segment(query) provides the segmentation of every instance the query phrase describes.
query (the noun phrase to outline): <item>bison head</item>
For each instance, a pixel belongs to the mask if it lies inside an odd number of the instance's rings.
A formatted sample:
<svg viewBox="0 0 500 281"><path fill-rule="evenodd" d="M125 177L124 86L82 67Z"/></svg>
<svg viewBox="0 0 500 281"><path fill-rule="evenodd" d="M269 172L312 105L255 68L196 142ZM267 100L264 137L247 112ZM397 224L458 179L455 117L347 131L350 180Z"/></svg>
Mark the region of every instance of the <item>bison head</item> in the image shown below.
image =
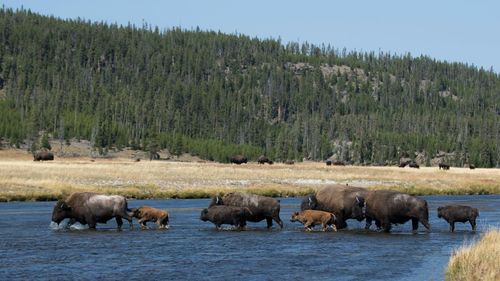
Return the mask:
<svg viewBox="0 0 500 281"><path fill-rule="evenodd" d="M204 208L206 209L204 209L201 211L200 220L204 221L208 221L209 220L208 215L208 209Z"/></svg>
<svg viewBox="0 0 500 281"><path fill-rule="evenodd" d="M64 219L69 217L69 214L71 210L71 207L67 205L66 201L60 200L55 204L52 215L52 221L57 223L58 224Z"/></svg>
<svg viewBox="0 0 500 281"><path fill-rule="evenodd" d="M291 217L290 221L293 222L295 222L299 220L299 212L294 212Z"/></svg>
<svg viewBox="0 0 500 281"><path fill-rule="evenodd" d="M438 213L438 218L441 218L442 217L442 213L443 207L438 207L437 211Z"/></svg>
<svg viewBox="0 0 500 281"><path fill-rule="evenodd" d="M356 196L352 207L352 218L357 220L360 221L361 221L365 218L366 202L364 198L360 196Z"/></svg>
<svg viewBox="0 0 500 281"><path fill-rule="evenodd" d="M301 210L309 210L309 209L313 210L317 209L317 203L318 203L315 195L311 194L306 197L301 204Z"/></svg>

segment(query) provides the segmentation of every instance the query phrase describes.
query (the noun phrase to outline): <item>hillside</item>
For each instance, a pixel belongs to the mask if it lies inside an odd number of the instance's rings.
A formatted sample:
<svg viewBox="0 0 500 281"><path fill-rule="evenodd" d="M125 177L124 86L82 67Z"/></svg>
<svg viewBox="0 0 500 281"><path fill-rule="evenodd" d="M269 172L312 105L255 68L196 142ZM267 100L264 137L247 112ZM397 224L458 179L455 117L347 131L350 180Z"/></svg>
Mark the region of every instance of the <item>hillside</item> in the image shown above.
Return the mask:
<svg viewBox="0 0 500 281"><path fill-rule="evenodd" d="M0 12L0 138L14 145L35 141L43 130L58 139L83 139L105 152L107 148L132 146L150 150L167 149L174 154L188 152L206 159L225 162L230 154L243 153L253 158L263 153L277 160L292 159L323 160L330 157L353 163L395 163L402 157L414 158L417 152L421 163L429 165L437 153L448 155L446 161L459 166L470 163L480 167L500 166L500 77L497 73L462 64L441 62L427 57L381 53L363 53L336 49L330 46L290 43L285 45L278 40L258 39L209 31L174 29L162 30L146 25L142 27L112 25L81 20L65 20L2 8Z"/></svg>

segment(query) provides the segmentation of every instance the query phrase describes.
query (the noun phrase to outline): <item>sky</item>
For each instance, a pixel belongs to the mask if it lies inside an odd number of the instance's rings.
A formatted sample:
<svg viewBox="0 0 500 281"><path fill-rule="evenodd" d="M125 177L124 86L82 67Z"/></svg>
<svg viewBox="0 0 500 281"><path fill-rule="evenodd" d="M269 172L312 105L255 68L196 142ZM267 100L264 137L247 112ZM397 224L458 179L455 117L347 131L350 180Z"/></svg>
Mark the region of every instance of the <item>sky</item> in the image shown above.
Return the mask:
<svg viewBox="0 0 500 281"><path fill-rule="evenodd" d="M3 6L14 9L22 7L41 14L54 16L65 19L70 18L80 18L92 21L101 21L126 25L130 23L140 27L145 22L162 30L173 27L220 31L226 33L237 33L260 38L280 38L282 42L307 42L318 45L329 44L339 49L363 51L388 52L395 54L403 54L410 53L414 56L426 55L441 61L465 63L500 73L500 0L478 0L474 1L458 0L429 0L409 1L383 0L373 1L349 0L339 1L253 0L249 1L223 0L203 1L185 0L169 1L147 0L140 1L120 0L89 0L81 1L59 0L0 0Z"/></svg>

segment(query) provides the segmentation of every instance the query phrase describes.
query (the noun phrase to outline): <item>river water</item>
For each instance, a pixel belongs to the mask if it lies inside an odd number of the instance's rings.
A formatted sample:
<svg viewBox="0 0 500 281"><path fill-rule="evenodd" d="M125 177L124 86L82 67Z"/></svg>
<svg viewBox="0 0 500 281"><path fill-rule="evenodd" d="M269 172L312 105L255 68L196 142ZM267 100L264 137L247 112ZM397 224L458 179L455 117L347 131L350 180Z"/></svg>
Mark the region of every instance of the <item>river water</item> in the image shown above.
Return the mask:
<svg viewBox="0 0 500 281"><path fill-rule="evenodd" d="M500 196L423 196L429 202L432 231L428 234L420 224L418 234L411 234L411 222L395 226L390 234L363 230L363 222L348 220L349 229L336 232L304 232L300 224L289 222L291 213L299 209L300 198L281 198L281 217L285 224L284 229L266 230L266 222L249 223L247 231L215 230L213 223L199 221L200 210L209 204L209 199L187 200L143 200L129 201L129 207L147 205L167 209L170 214L171 226L170 230L157 230L155 225L150 223L151 229L141 231L134 219L135 230L128 230L128 223L124 220L124 231L116 231L114 219L106 224L98 224L96 232L87 229L55 230L50 227L51 214L54 202L26 202L0 203L0 280L152 280L341 280L443 280L444 269L453 250L476 239L491 226L498 227L500 220ZM471 233L469 224L456 224L456 233L448 233L448 223L436 217L436 207L450 203L464 204L479 208L478 233Z"/></svg>

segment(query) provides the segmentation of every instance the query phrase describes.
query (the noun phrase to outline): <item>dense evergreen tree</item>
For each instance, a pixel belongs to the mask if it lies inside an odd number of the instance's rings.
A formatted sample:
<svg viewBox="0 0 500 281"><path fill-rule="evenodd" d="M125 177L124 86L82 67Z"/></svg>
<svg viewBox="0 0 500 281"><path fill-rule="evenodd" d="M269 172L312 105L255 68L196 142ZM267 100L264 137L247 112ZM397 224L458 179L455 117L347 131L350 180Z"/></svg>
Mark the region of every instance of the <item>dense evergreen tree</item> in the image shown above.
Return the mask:
<svg viewBox="0 0 500 281"><path fill-rule="evenodd" d="M255 158L262 154L278 159L324 159L334 153L344 160L356 163L394 161L406 153L425 151L428 159L438 151L455 152L454 166L470 162L485 167L499 166L500 159L500 76L496 73L464 64L440 62L427 57L341 51L330 47L293 43L283 44L278 40L261 40L245 36L175 28L164 31L145 25L141 28L41 16L25 10L15 11L2 7L0 16L0 137L18 145L43 130L60 139L78 138L91 140L92 144L104 151L112 147L134 146L152 150L168 147L174 155L189 152L211 160L226 161L229 155L243 153Z"/></svg>

